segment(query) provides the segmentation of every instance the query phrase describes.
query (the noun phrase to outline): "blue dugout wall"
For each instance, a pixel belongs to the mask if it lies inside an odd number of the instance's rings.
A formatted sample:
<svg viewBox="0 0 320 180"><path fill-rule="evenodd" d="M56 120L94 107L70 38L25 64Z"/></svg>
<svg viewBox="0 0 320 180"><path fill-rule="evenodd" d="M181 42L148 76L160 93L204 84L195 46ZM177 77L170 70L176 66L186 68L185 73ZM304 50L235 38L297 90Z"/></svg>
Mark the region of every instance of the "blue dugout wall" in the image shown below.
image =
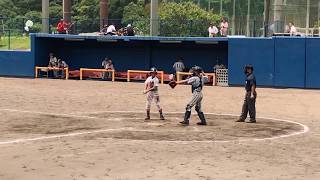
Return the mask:
<svg viewBox="0 0 320 180"><path fill-rule="evenodd" d="M306 83L306 88L320 88L320 39L318 38L307 38L306 41Z"/></svg>
<svg viewBox="0 0 320 180"><path fill-rule="evenodd" d="M0 51L0 76L4 76L25 77L33 77L34 75L34 60L33 55L31 51Z"/></svg>
<svg viewBox="0 0 320 180"><path fill-rule="evenodd" d="M258 85L269 86L273 86L275 77L275 63L274 58L275 54L274 49L274 40L271 38L244 38L246 39L231 38L229 41L229 83L232 85L243 85L245 77L244 71L243 67L247 64L251 64L254 66L254 70L257 80Z"/></svg>
<svg viewBox="0 0 320 180"><path fill-rule="evenodd" d="M82 67L91 68L101 68L101 61L106 57L113 58L117 71L125 71L129 69L133 69L146 70L153 66L168 73L173 73L172 65L178 56L182 57L188 67L196 65L204 67L205 71L211 72L213 67L217 63L227 65L229 70L229 85L243 85L245 77L243 70L244 65L249 64L253 64L255 68L255 73L258 85L274 87L315 88L320 88L320 38L290 37L256 38L185 38L163 37L110 37L65 35L31 34L31 51L0 51L0 76L21 76L34 77L34 66L47 66L48 62L48 54L51 52L55 53L57 57L66 60L72 70L76 70Z"/></svg>
<svg viewBox="0 0 320 180"><path fill-rule="evenodd" d="M257 78L257 84L262 86L281 87L304 88L320 88L320 42L320 38L290 37L275 37L271 38L229 38L229 50L228 48L229 55L228 61L229 65L229 85L243 85L245 77L243 73L243 67L247 64L253 64L255 68L255 74Z"/></svg>

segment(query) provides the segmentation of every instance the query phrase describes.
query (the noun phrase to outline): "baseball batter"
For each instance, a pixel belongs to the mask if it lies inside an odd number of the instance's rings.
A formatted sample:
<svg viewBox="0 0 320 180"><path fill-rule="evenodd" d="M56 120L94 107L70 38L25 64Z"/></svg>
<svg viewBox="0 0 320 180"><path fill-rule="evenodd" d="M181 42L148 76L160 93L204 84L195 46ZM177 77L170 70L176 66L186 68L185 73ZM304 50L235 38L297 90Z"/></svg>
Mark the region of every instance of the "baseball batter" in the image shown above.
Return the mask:
<svg viewBox="0 0 320 180"><path fill-rule="evenodd" d="M200 120L201 121L196 124L199 125L207 125L205 117L203 112L202 111L201 107L203 96L202 92L204 84L205 83L209 81L208 77L204 74L202 70L203 69L198 66L196 66L191 69L192 75L192 77L188 78L188 79L176 82L177 84L181 84L186 83L190 84L192 89L192 96L191 101L187 104L184 119L184 121L180 122L181 124L185 125L189 125L189 119L191 115L191 110L194 105Z"/></svg>
<svg viewBox="0 0 320 180"><path fill-rule="evenodd" d="M160 118L161 120L165 120L164 115L163 117L162 109L160 103L160 99L158 89L159 83L159 79L156 77L157 73L157 69L155 68L151 68L150 73L150 75L145 82L145 88L143 93L148 95L147 96L146 111L147 115L145 119L146 120L150 120L150 111L152 100L154 100L160 114Z"/></svg>

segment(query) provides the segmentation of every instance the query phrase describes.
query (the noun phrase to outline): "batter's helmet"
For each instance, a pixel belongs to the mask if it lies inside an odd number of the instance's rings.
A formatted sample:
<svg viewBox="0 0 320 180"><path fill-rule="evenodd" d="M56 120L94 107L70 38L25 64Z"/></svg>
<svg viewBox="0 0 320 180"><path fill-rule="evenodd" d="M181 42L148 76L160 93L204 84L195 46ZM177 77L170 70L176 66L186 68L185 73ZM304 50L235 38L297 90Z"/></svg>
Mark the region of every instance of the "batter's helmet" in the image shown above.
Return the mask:
<svg viewBox="0 0 320 180"><path fill-rule="evenodd" d="M154 67L153 66L150 70L150 72L152 72L157 73L157 69Z"/></svg>

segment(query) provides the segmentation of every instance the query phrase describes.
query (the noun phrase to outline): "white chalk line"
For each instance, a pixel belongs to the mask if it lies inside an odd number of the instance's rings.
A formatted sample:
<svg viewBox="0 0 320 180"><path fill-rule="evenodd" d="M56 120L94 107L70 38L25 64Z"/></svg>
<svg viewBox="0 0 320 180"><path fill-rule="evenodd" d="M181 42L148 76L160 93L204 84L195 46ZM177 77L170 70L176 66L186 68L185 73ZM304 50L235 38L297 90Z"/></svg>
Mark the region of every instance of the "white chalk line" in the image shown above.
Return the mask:
<svg viewBox="0 0 320 180"><path fill-rule="evenodd" d="M94 119L99 120L99 119L103 120L118 121L122 121L122 118L111 118L97 117L81 115L73 114L62 114L46 112L30 111L24 110L6 109L0 109L0 111L14 112L21 113L37 114L42 115L56 116L65 117L77 118L88 119ZM127 118L125 119L132 120L138 120L142 118Z"/></svg>
<svg viewBox="0 0 320 180"><path fill-rule="evenodd" d="M190 143L222 143L237 142L256 141L260 141L273 140L281 138L285 138L300 135L309 132L309 127L301 123L289 120L279 119L275 118L259 117L260 118L268 120L280 121L295 124L304 128L302 130L288 134L275 136L266 138L253 138L233 140L205 140L201 141L195 140L187 141L175 140L171 141L167 140L143 140L121 139L123 140L135 142L142 141L152 142L173 143L187 144ZM121 131L125 130L130 131L130 130L139 131L143 131L145 130L140 130L133 128L121 128L117 129L107 129L92 131L80 132L76 133L72 133L57 135L47 136L43 136L35 138L18 139L9 141L0 142L0 145L4 145L22 143L51 139L56 139L66 137L71 137L83 135L100 133L114 131ZM8 109L0 109L0 111L28 113L59 116L72 117L84 118L99 119L104 119L102 118L97 118L89 116L82 116L70 114L47 113L43 112L31 111L22 110ZM133 111L103 111L99 112L89 112L85 114L111 113L143 113L145 112ZM205 114L213 115L230 116L236 117L239 115L230 114L208 113ZM183 114L180 112L166 112L166 114Z"/></svg>

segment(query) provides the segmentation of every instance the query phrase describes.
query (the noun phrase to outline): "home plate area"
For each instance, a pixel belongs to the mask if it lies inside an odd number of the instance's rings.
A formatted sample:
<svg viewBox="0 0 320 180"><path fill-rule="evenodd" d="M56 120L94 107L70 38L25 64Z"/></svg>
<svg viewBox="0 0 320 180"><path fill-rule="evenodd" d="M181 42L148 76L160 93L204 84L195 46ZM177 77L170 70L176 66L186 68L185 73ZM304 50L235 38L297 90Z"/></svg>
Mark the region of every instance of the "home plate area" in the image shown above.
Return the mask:
<svg viewBox="0 0 320 180"><path fill-rule="evenodd" d="M300 124L293 122L281 120L258 118L256 124L240 123L236 123L237 117L230 115L222 115L206 114L208 126L197 126L198 118L196 114L192 115L190 121L190 126L184 127L178 123L183 120L184 113L173 113L165 114L167 120L160 120L158 114L151 114L151 120L144 120L145 113L121 112L105 112L93 113L81 116L75 115L63 115L55 114L35 113L1 112L7 123L2 122L3 126L0 126L0 130L7 136L0 137L1 141L13 140L19 138L31 138L43 137L43 139L60 138L68 138L68 136L80 136L77 138L92 139L112 139L149 141L184 142L220 142L243 141L272 139L281 137L285 137L298 134L304 132L304 127ZM37 140L42 140L42 138L38 138Z"/></svg>

